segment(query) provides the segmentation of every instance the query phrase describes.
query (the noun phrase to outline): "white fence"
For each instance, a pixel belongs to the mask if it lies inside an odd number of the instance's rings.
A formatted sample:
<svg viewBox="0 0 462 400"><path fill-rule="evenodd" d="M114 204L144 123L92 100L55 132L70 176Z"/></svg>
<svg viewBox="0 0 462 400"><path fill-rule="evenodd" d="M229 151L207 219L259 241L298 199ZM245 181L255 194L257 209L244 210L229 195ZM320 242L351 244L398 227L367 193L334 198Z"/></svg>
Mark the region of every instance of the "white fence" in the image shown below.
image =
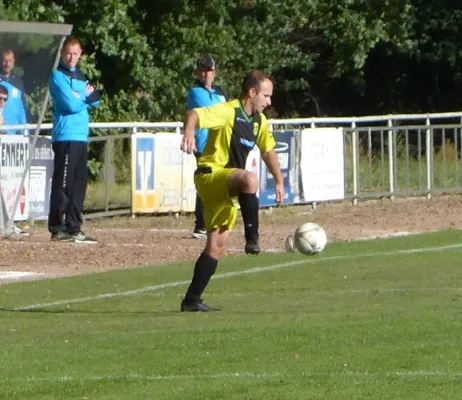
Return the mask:
<svg viewBox="0 0 462 400"><path fill-rule="evenodd" d="M343 128L344 169L344 198L349 199L356 204L361 198L373 198L403 196L425 196L429 199L433 194L462 192L462 180L460 174L462 170L462 112L458 113L449 113L410 115L391 115L339 118L274 119L269 121L273 131L302 131L306 129L332 127ZM102 161L105 169L104 176L112 176L108 169L112 162L111 150L115 141L122 140L130 146L130 138L133 134L145 132L169 132L181 134L183 122L116 122L112 123L91 123L90 127L99 134L90 138L90 142L105 141L106 155ZM94 216L127 213L132 211L132 205L113 207L111 199L113 192L109 188L107 179L104 204ZM294 202L315 202L303 195L303 184L301 176L295 176L294 188L300 186L302 196ZM50 135L52 124L42 124L40 134ZM28 129L32 134L37 126L29 124L21 127L11 127L18 129ZM295 135L295 148L300 151L300 135ZM295 164L300 165L300 154L295 154ZM113 131L105 136L101 130ZM305 188L309 180L305 179ZM324 156L329 157L328 151ZM90 214L95 210L89 209ZM119 131L114 135L114 130Z"/></svg>

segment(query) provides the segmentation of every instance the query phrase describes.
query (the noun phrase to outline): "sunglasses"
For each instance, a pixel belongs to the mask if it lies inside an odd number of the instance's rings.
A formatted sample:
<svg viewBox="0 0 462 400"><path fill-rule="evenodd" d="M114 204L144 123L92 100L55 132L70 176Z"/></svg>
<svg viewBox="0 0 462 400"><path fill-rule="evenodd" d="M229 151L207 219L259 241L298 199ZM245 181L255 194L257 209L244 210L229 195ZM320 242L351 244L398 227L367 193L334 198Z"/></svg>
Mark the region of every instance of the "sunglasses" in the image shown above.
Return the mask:
<svg viewBox="0 0 462 400"><path fill-rule="evenodd" d="M0 96L0 101L6 102L8 99L8 97L4 97Z"/></svg>

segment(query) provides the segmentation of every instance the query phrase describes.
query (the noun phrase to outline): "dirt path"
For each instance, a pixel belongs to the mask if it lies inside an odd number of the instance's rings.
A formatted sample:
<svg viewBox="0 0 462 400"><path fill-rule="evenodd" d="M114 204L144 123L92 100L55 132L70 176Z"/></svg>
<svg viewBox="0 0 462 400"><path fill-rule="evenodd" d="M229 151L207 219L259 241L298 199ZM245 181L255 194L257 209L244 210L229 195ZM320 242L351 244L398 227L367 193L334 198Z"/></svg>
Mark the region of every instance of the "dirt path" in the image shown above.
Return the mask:
<svg viewBox="0 0 462 400"><path fill-rule="evenodd" d="M0 274L9 271L17 271L39 273L49 276L64 276L168 263L196 258L203 248L204 241L190 238L193 218L189 216L166 216L162 217L129 217L85 222L85 230L98 238L99 244L51 243L50 238L45 226L33 226L28 229L31 233L30 237L0 239ZM399 199L392 202L385 200L363 202L356 206L346 202L339 204L320 204L314 213L311 206L302 206L261 211L261 240L262 248L267 251L283 251L285 237L294 231L299 224L311 221L319 223L327 232L330 241L354 240L402 232L417 233L441 230L452 228L462 229L462 210L461 197L453 196L437 198L433 200L419 199ZM239 216L239 222L231 237L228 253L243 253L244 244L242 223ZM18 279L34 279L36 275L15 278ZM10 282L12 279L0 279L0 283Z"/></svg>

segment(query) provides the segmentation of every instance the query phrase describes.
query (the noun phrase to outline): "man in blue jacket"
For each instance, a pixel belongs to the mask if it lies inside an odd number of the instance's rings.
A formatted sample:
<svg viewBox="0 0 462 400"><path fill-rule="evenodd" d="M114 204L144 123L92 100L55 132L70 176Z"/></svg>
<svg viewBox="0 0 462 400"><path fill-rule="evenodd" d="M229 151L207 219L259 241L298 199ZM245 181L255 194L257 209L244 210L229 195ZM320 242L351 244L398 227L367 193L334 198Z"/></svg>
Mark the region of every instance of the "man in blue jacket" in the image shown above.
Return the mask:
<svg viewBox="0 0 462 400"><path fill-rule="evenodd" d="M8 133L8 129L3 129L7 125L11 125L12 123L10 119L11 115L5 113L5 108L9 101L10 93L6 85L2 82L0 85L0 134ZM21 228L14 222L11 228L11 233L15 235L29 236L29 232L25 231Z"/></svg>
<svg viewBox="0 0 462 400"><path fill-rule="evenodd" d="M2 113L5 125L20 125L27 124L25 103L24 86L22 78L14 73L15 61L15 55L12 49L6 49L2 51L1 65L0 84L7 88L9 94L8 101L5 105ZM24 129L10 129L5 132L8 134L28 134L28 131Z"/></svg>
<svg viewBox="0 0 462 400"><path fill-rule="evenodd" d="M208 107L228 100L225 94L221 88L213 84L216 75L215 66L215 62L212 56L208 54L204 54L196 61L196 81L194 86L189 90L187 98L187 110L189 111L195 108ZM246 244L245 245L245 252L248 254L259 254L261 250L259 244L259 213L258 199L255 194L247 197L243 196L239 196L239 202L244 223ZM195 218L196 216L195 227L192 236L199 239L207 239L207 233L205 228L204 209L200 196L196 195ZM196 150L195 154L197 160L205 148L209 134L208 129L195 129L195 136Z"/></svg>
<svg viewBox="0 0 462 400"><path fill-rule="evenodd" d="M81 227L83 220L82 215L88 177L88 154L87 150L89 131L89 108L96 107L100 102L101 96L87 80L77 66L82 53L81 41L73 37L69 37L64 41L59 65L52 73L49 80L49 86L52 102L53 127L52 132L52 145L54 153L54 170L52 180L48 226L53 241L68 241L92 243L97 243L96 239L83 233Z"/></svg>
<svg viewBox="0 0 462 400"><path fill-rule="evenodd" d="M0 133L6 133L6 132L3 128L3 126L7 124L8 122L4 115L5 104L6 105L7 104L9 96L9 91L7 87L3 84L0 84L0 126L2 126L1 130L0 128Z"/></svg>

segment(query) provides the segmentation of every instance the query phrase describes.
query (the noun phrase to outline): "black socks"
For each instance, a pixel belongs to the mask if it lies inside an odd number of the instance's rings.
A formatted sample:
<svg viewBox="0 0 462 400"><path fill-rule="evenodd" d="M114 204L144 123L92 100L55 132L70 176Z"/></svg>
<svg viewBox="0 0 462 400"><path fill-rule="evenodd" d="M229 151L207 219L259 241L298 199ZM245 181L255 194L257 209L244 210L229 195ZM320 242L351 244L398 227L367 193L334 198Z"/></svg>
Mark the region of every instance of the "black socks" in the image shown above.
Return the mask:
<svg viewBox="0 0 462 400"><path fill-rule="evenodd" d="M210 279L215 272L218 264L218 260L213 258L204 252L203 252L196 261L193 277L185 295L184 302L198 302ZM238 197L245 228L245 238L247 242L251 242L258 243L259 237L259 201L255 193L240 193Z"/></svg>
<svg viewBox="0 0 462 400"><path fill-rule="evenodd" d="M258 198L255 193L240 193L238 197L245 228L245 240L253 242L258 243L259 237L259 202Z"/></svg>
<svg viewBox="0 0 462 400"><path fill-rule="evenodd" d="M195 265L193 277L190 285L186 293L185 298L185 302L195 302L200 301L201 296L207 285L210 279L215 272L218 264L218 260L211 257L204 252L203 252L197 260Z"/></svg>

